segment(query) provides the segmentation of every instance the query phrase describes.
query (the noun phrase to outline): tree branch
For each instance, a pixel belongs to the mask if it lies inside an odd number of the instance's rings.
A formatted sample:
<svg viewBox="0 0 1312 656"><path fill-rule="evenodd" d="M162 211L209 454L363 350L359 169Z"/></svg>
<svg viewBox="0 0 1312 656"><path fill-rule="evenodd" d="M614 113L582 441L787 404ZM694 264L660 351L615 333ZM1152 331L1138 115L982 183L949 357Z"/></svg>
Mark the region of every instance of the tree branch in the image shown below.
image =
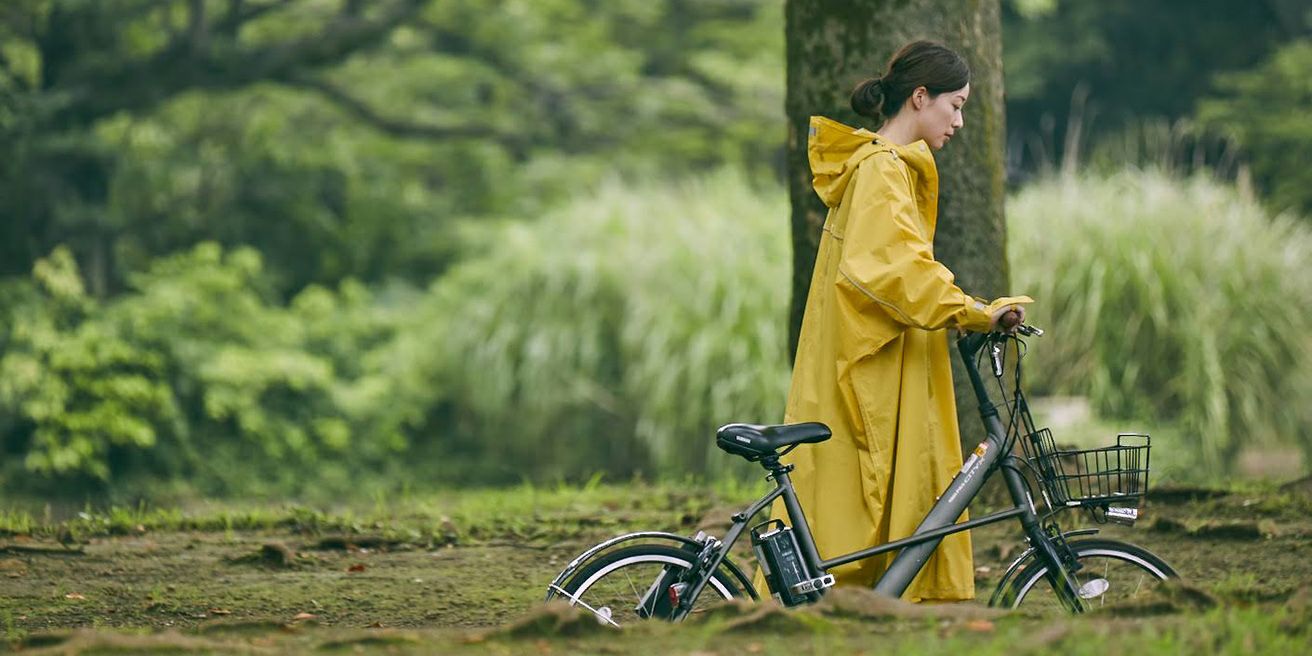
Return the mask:
<svg viewBox="0 0 1312 656"><path fill-rule="evenodd" d="M248 6L244 0L230 0L228 10L222 18L214 24L213 28L215 32L234 35L242 25L268 13L288 6L294 0L277 0L252 6Z"/></svg>
<svg viewBox="0 0 1312 656"><path fill-rule="evenodd" d="M140 111L148 109L179 93L194 89L233 89L261 80L289 78L306 70L324 67L381 41L394 27L415 15L426 0L396 0L387 13L376 19L368 19L337 16L317 34L287 43L239 49L232 38L204 49L194 49L186 42L166 48L147 58L126 62L110 59L89 61L58 82L58 90L72 100L48 119L51 123L68 127L88 125L98 119L122 111ZM288 4L291 0L278 0L266 4L238 7L244 20Z"/></svg>
<svg viewBox="0 0 1312 656"><path fill-rule="evenodd" d="M527 140L510 133L487 126L472 125L456 126L442 126L408 121L384 115L364 101L351 95L344 90L323 79L297 75L278 79L282 83L291 87L313 92L336 105L359 120L384 133L394 137L427 139L431 140L490 139L501 143L520 160L527 155Z"/></svg>

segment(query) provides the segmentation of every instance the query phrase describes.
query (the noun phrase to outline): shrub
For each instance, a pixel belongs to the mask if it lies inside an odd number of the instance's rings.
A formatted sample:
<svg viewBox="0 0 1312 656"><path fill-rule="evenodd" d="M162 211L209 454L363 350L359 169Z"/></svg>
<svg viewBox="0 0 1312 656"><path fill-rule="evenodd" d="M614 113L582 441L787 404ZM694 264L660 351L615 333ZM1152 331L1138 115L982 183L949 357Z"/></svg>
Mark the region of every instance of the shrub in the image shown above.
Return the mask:
<svg viewBox="0 0 1312 656"><path fill-rule="evenodd" d="M213 243L158 260L131 279L132 292L99 304L83 294L74 260L62 248L36 265L33 283L16 287L4 309L12 327L0 361L0 413L6 450L25 453L23 471L7 471L11 477L27 472L46 480L82 481L84 487L120 485L127 478L147 476L188 480L202 491L254 494L272 490L293 491L332 478L346 487L351 472L366 470L394 456L406 445L373 376L356 362L391 337L391 314L358 285L347 284L339 294L311 286L286 307L270 299L260 258L253 250L239 249L226 253Z"/></svg>
<svg viewBox="0 0 1312 656"><path fill-rule="evenodd" d="M85 294L73 257L62 247L36 264L32 284L24 290L27 302L7 307L9 332L0 361L0 433L7 451L22 453L22 470L6 463L6 478L24 470L46 476L105 482L111 475L110 461L129 451L150 449L162 440L181 439L185 431L174 396L165 381L163 357L126 339L117 326L100 318L100 306Z"/></svg>
<svg viewBox="0 0 1312 656"><path fill-rule="evenodd" d="M1201 175L1182 181L1155 171L1129 171L1107 176L1083 175L1052 178L1022 189L1009 203L1009 250L1014 287L1037 298L1033 319L1053 330L1036 349L1031 377L1036 392L1087 394L1105 416L1173 422L1203 464L1215 472L1229 469L1240 446L1253 441L1298 441L1312 453L1312 417L1308 412L1309 381L1312 283L1304 268L1312 256L1312 232L1289 215L1271 219L1259 205Z"/></svg>

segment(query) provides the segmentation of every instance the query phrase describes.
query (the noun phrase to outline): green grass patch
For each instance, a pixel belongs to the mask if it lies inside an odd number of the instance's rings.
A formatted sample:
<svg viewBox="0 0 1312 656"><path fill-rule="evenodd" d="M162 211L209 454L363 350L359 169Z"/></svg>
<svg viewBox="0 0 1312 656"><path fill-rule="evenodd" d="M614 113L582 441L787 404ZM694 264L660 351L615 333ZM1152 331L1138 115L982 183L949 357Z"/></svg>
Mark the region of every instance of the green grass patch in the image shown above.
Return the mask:
<svg viewBox="0 0 1312 656"><path fill-rule="evenodd" d="M683 482L611 484L594 477L588 484L544 486L527 483L514 487L442 491L392 496L378 495L373 500L331 505L274 504L233 500L200 501L184 506L157 507L144 503L134 506L85 507L57 520L48 505L33 510L32 504L15 505L0 511L0 533L47 538L83 539L92 537L132 535L158 531L234 532L287 530L302 534L346 533L371 534L413 542L442 544L460 540L523 539L635 527L671 529L697 522L707 510L727 503L745 506L763 491L764 482L750 483L731 478L713 483Z"/></svg>

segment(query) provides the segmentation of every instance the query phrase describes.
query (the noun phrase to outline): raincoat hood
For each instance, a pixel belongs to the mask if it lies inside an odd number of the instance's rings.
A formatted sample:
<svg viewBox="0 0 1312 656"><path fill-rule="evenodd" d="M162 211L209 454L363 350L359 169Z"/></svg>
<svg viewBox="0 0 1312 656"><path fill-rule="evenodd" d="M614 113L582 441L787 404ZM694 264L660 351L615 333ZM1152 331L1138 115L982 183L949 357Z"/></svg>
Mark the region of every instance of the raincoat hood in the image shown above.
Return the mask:
<svg viewBox="0 0 1312 656"><path fill-rule="evenodd" d="M936 180L935 164L927 146L921 141L903 147L889 142L865 128L854 128L822 116L811 116L809 126L808 157L813 177L814 189L828 207L837 207L861 162L878 152L894 152L913 169L923 174L933 172Z"/></svg>

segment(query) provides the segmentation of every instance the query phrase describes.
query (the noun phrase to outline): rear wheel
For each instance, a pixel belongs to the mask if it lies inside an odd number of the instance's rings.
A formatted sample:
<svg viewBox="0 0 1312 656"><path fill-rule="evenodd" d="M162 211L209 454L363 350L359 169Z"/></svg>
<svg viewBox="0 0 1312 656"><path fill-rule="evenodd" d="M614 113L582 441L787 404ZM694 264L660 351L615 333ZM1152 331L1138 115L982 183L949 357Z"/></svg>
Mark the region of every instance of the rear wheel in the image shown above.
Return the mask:
<svg viewBox="0 0 1312 656"><path fill-rule="evenodd" d="M1093 609L1133 601L1151 593L1164 580L1179 576L1168 564L1147 550L1132 544L1111 540L1082 540L1068 543L1081 567L1072 574L1086 608ZM1066 608L1048 579L1049 567L1036 559L1025 566L1006 583L996 605L1011 608L1020 608L1023 602L1025 610L1059 612L1066 613Z"/></svg>
<svg viewBox="0 0 1312 656"><path fill-rule="evenodd" d="M645 544L622 548L599 556L562 585L563 592L555 596L588 609L605 621L618 625L649 619L670 619L670 584L683 580L693 567L695 555L678 548L653 544ZM706 585L693 606L693 614L721 601L744 596L733 575L722 566Z"/></svg>

